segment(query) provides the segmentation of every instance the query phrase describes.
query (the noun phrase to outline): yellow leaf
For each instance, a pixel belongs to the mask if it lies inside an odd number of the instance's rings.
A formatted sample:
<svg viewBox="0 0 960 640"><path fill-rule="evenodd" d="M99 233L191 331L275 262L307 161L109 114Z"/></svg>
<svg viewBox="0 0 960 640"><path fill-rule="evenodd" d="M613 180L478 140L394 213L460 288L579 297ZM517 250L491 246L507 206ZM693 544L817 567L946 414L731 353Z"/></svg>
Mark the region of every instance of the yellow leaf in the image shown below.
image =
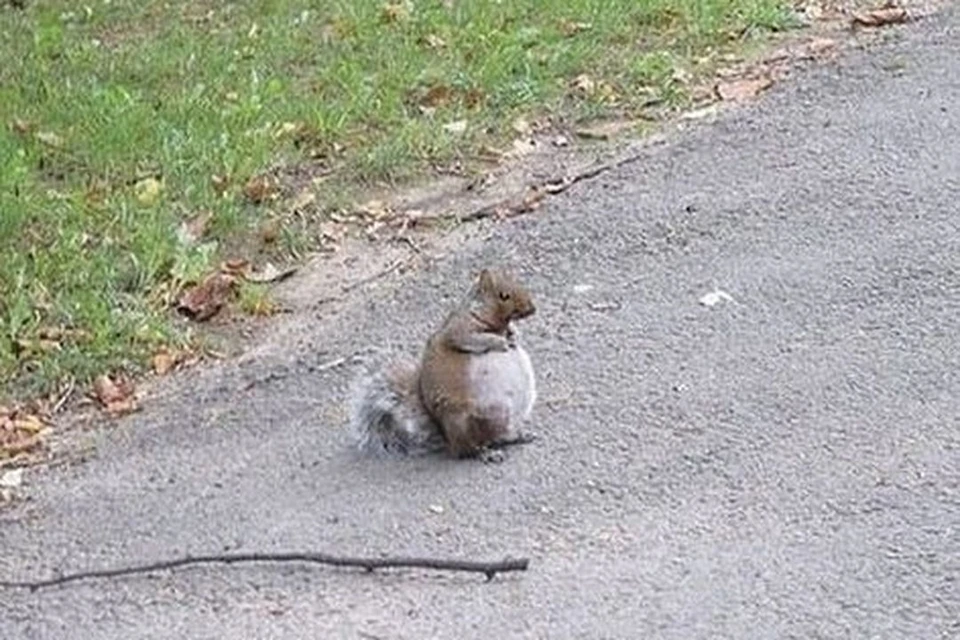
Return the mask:
<svg viewBox="0 0 960 640"><path fill-rule="evenodd" d="M159 200L162 192L163 186L160 180L151 177L140 181L136 184L137 199L143 206L154 206Z"/></svg>

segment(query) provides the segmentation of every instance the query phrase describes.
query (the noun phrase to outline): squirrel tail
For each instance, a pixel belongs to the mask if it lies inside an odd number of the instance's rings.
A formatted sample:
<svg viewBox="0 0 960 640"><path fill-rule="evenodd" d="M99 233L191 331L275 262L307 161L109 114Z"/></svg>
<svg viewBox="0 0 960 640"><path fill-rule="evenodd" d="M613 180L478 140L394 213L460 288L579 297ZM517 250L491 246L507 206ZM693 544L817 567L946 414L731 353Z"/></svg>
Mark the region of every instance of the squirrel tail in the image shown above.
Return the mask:
<svg viewBox="0 0 960 640"><path fill-rule="evenodd" d="M439 450L445 445L439 429L429 416L421 403L417 389L419 370L417 364L407 358L398 358L374 369L363 372L354 382L350 391L350 424L357 447L363 452L379 454L419 455Z"/></svg>

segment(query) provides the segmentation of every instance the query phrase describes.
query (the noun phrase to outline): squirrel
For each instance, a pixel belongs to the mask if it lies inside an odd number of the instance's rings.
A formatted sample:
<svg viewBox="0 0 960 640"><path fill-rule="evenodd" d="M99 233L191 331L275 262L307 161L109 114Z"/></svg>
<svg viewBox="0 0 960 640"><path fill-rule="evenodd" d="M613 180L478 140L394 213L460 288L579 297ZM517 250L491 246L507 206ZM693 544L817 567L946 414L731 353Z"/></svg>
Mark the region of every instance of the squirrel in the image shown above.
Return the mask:
<svg viewBox="0 0 960 640"><path fill-rule="evenodd" d="M518 427L530 417L536 398L536 384L530 357L520 344L518 333L512 322L532 316L536 310L529 291L510 274L502 270L486 268L481 270L465 299L449 313L440 327L428 339L419 362L403 357L388 362L377 370L361 374L351 387L350 422L360 451L415 455L447 450L454 458L479 458L486 462L501 462L503 457L499 450L506 446L532 442L536 437Z"/></svg>

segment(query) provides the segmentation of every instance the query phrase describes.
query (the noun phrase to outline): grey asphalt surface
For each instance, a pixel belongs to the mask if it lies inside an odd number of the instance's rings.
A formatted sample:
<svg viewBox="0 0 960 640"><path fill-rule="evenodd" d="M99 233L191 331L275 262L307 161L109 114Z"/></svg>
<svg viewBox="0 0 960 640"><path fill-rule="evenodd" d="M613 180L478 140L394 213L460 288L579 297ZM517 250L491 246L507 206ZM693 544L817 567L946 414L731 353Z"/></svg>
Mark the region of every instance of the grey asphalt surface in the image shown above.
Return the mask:
<svg viewBox="0 0 960 640"><path fill-rule="evenodd" d="M530 216L512 221L429 268L381 280L335 317L298 316L275 358L187 373L144 413L100 434L98 454L86 464L28 476L34 499L0 515L0 577L23 577L221 550L316 550L358 555L382 553L484 559L529 555L530 570L484 582L481 576L412 570L375 573L286 565L207 567L47 590L0 593L0 638L33 638L940 638L960 636L960 16L955 10L908 27L891 43L795 74L757 106L677 136L641 161L572 188ZM522 327L540 377L540 401L533 415L539 444L510 452L501 466L436 459L401 461L358 460L346 447L341 404L353 366L318 371L312 364L379 344L416 349L472 272L487 262L512 265L529 280L539 299L539 313ZM708 308L697 301L716 287L734 298ZM284 371L242 393L243 380Z"/></svg>

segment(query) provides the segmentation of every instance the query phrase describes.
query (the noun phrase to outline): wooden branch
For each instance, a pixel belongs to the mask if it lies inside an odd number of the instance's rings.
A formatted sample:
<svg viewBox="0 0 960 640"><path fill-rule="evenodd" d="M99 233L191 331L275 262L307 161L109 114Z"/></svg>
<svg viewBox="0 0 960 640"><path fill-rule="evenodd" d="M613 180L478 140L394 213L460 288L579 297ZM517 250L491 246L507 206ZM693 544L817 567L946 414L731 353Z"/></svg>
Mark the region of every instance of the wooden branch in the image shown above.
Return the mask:
<svg viewBox="0 0 960 640"><path fill-rule="evenodd" d="M85 571L42 580L12 581L0 581L0 588L17 588L35 590L87 579L108 578L173 569L190 565L213 564L231 564L247 562L296 562L322 564L343 567L359 567L371 572L377 569L394 568L417 568L484 573L489 582L497 573L527 570L529 562L527 558L494 562L478 562L409 557L365 558L355 558L316 553L236 553L186 557L147 564L109 569Z"/></svg>

